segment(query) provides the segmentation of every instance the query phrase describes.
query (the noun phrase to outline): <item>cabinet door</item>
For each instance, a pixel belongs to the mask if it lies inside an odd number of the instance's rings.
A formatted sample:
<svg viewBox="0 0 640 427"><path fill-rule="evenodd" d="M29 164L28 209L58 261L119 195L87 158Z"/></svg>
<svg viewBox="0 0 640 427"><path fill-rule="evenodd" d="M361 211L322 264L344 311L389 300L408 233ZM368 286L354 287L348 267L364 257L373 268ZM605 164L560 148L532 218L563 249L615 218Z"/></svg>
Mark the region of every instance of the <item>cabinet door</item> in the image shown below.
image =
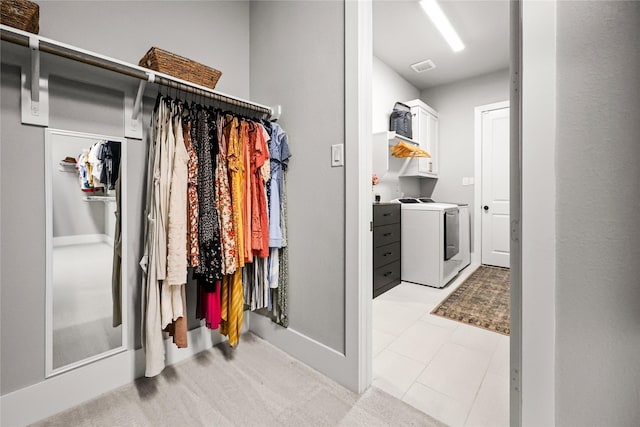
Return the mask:
<svg viewBox="0 0 640 427"><path fill-rule="evenodd" d="M432 157L428 159L431 163L429 172L436 174L438 173L438 118L431 114L427 113L428 131L428 136L426 139L426 150L430 153Z"/></svg>
<svg viewBox="0 0 640 427"><path fill-rule="evenodd" d="M417 140L420 144L420 148L421 148L428 152L432 155L429 145L430 128L430 121L429 119L430 115L423 109L419 108L417 116L418 120L419 136ZM430 173L429 164L431 159L427 158L418 158L418 172L422 174L423 173Z"/></svg>
<svg viewBox="0 0 640 427"><path fill-rule="evenodd" d="M411 109L412 113L412 120L413 140L419 143L419 146L430 154L432 158L417 158L411 161L405 171L404 176L419 176L436 178L438 173L438 117L432 113L429 109L424 108L420 105L412 105Z"/></svg>

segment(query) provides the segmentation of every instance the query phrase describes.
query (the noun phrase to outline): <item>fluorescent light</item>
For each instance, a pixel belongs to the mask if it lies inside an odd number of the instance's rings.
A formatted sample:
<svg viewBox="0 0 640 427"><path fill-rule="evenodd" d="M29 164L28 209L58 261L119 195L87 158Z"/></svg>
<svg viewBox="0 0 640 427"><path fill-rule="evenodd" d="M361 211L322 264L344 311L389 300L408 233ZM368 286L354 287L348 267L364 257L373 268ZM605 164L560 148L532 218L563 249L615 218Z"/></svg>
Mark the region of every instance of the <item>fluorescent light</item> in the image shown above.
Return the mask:
<svg viewBox="0 0 640 427"><path fill-rule="evenodd" d="M456 52L463 50L465 47L455 30L446 16L443 12L436 0L420 0L420 5L429 17L455 53Z"/></svg>

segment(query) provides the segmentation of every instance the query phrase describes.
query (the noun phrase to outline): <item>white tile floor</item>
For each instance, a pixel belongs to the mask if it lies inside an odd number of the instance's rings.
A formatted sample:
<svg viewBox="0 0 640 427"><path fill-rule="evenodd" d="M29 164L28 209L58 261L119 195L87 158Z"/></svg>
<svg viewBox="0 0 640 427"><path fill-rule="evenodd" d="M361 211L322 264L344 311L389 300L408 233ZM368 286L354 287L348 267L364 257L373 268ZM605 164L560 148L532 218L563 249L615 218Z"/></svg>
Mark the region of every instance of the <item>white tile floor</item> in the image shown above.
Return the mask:
<svg viewBox="0 0 640 427"><path fill-rule="evenodd" d="M470 275L476 267L468 266L457 279L444 289L437 289L405 282L373 300L373 385L403 400L413 406L451 426L496 427L509 425L509 337L432 315L431 310Z"/></svg>

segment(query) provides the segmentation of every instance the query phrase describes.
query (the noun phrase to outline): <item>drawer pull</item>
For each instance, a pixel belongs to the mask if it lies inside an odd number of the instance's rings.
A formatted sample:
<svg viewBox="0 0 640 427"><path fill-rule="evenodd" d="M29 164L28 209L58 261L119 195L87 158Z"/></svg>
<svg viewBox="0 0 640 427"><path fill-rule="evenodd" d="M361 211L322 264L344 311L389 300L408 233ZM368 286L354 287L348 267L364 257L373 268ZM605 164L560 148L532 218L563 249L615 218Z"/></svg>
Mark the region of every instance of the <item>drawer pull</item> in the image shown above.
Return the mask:
<svg viewBox="0 0 640 427"><path fill-rule="evenodd" d="M383 276L386 277L387 277L392 274L392 271L387 271L389 272L384 273Z"/></svg>
<svg viewBox="0 0 640 427"><path fill-rule="evenodd" d="M384 213L383 216L386 217L393 215L390 213Z"/></svg>
<svg viewBox="0 0 640 427"><path fill-rule="evenodd" d="M386 252L388 253L384 253L383 256L386 257L392 254L392 252Z"/></svg>
<svg viewBox="0 0 640 427"><path fill-rule="evenodd" d="M393 234L390 232L388 233L384 233L383 236L386 237L390 236Z"/></svg>

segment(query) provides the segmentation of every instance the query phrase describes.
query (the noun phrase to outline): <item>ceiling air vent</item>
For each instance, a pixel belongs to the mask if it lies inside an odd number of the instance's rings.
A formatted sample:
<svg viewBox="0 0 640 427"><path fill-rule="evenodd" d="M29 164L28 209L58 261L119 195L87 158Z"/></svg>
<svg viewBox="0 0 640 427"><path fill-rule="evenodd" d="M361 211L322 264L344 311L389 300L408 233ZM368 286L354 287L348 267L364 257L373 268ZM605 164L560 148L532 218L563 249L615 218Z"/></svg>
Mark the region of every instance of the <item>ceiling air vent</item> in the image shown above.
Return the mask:
<svg viewBox="0 0 640 427"><path fill-rule="evenodd" d="M412 64L411 67L415 72L420 73L430 70L434 69L436 67L432 60L425 60L420 62Z"/></svg>

